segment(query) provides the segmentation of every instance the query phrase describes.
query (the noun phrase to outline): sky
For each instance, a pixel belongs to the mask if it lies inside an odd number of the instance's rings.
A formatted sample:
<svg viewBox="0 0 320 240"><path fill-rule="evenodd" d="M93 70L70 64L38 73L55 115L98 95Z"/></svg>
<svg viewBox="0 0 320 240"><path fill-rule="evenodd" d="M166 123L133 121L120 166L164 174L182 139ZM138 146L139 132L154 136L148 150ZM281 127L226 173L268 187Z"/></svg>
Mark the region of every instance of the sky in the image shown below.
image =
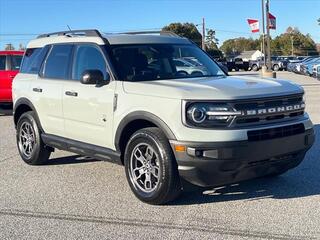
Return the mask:
<svg viewBox="0 0 320 240"><path fill-rule="evenodd" d="M157 30L173 22L191 22L198 25L204 16L206 23L206 28L216 29L216 36L220 41L220 46L225 39L240 37L250 37L257 38L259 34L251 34L246 18L261 19L261 0L0 0L0 49L4 48L5 44L12 43L16 47L21 43L25 45L38 34L66 30L68 25L73 29L89 29L94 28L106 32L115 32L139 30ZM277 17L277 30L272 32L273 36L281 34L290 26L297 27L302 33L309 33L316 42L320 44L320 27L317 23L317 19L320 18L320 0L270 0L270 12Z"/></svg>

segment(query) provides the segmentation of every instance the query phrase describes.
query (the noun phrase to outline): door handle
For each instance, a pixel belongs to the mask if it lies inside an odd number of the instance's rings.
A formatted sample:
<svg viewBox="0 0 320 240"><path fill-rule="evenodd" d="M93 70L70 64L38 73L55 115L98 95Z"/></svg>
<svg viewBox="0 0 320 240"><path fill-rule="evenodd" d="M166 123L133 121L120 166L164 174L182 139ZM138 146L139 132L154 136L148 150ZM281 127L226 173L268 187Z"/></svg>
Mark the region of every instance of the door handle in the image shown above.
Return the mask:
<svg viewBox="0 0 320 240"><path fill-rule="evenodd" d="M36 92L41 93L42 91L42 89L40 88L33 88L33 91Z"/></svg>
<svg viewBox="0 0 320 240"><path fill-rule="evenodd" d="M70 96L77 97L78 95L78 93L73 91L67 91L66 90L65 95Z"/></svg>
<svg viewBox="0 0 320 240"><path fill-rule="evenodd" d="M9 78L13 79L15 76L16 75L9 75Z"/></svg>

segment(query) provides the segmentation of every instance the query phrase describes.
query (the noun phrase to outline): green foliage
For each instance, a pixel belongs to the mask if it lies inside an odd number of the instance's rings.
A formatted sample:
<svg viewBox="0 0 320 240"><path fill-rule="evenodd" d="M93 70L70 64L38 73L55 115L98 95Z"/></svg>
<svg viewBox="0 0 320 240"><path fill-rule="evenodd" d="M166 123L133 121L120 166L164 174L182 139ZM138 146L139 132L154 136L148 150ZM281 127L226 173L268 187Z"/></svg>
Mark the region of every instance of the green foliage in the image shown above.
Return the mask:
<svg viewBox="0 0 320 240"><path fill-rule="evenodd" d="M272 54L277 55L291 55L292 53L292 43L293 45L293 54L296 55L315 55L317 54L316 45L315 43L309 34L305 35L300 32L297 28L293 29L294 28L288 28L286 32L278 36L273 40L272 39L271 46Z"/></svg>
<svg viewBox="0 0 320 240"><path fill-rule="evenodd" d="M239 38L238 38L226 40L220 48L220 50L222 50L226 56L235 55L237 55L244 51L255 50L261 49L260 48L260 40L256 40L251 38L245 38L241 37Z"/></svg>
<svg viewBox="0 0 320 240"><path fill-rule="evenodd" d="M201 46L202 36L196 27L193 23L172 23L162 28L163 31L170 31L175 33L181 36L188 38L193 41L200 46Z"/></svg>
<svg viewBox="0 0 320 240"><path fill-rule="evenodd" d="M215 31L211 29L208 29L206 35L205 43L206 45L206 49L216 49L217 51L218 47L217 45L219 41L218 39L217 39L215 35Z"/></svg>

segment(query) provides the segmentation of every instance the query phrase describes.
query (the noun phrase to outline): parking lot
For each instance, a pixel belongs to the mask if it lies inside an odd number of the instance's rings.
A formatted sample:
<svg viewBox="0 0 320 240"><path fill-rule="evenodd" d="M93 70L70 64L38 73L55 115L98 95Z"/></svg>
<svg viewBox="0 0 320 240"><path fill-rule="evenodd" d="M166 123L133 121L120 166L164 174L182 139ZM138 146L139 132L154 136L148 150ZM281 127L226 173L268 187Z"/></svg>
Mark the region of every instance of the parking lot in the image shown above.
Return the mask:
<svg viewBox="0 0 320 240"><path fill-rule="evenodd" d="M320 239L320 150L319 146L320 124L319 106L320 102L320 82L312 78L285 72L278 72L278 78L289 79L303 86L306 92L307 109L314 123L317 136L316 143L308 153L304 162L297 168L279 177L259 179L229 186L183 194L180 199L168 206L153 206L145 204L136 199L130 190L125 177L124 169L120 166L58 151L52 155L50 163L44 166L27 166L19 157L15 141L15 131L10 110L2 109L0 113L0 239L115 239L179 239L183 238L196 239ZM259 73L239 72L231 74L254 75Z"/></svg>

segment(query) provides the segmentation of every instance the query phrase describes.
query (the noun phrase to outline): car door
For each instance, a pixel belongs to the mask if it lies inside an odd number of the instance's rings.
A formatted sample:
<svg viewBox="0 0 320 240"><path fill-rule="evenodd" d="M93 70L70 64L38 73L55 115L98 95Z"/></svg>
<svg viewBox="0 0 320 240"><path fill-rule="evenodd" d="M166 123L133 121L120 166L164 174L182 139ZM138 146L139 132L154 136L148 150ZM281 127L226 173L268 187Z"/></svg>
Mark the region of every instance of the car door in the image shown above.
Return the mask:
<svg viewBox="0 0 320 240"><path fill-rule="evenodd" d="M64 124L62 104L62 91L64 82L70 78L70 66L72 57L73 45L71 44L58 44L49 46L48 52L41 69L38 77L33 80L31 84L32 84L33 97L32 101L35 106L43 128L46 133L58 136L64 136L65 132L64 129Z"/></svg>
<svg viewBox="0 0 320 240"><path fill-rule="evenodd" d="M102 50L98 45L92 44L77 44L74 49L74 57L71 78L64 86L63 91L63 106L65 125L65 132L67 138L78 141L111 148L113 146L112 141L113 107L114 95L116 82L112 81L105 85L100 86L83 84L80 82L83 72L89 70L100 70L106 79L109 75L107 69L107 64L105 56Z"/></svg>
<svg viewBox="0 0 320 240"><path fill-rule="evenodd" d="M9 95L9 91L8 91L10 84L10 80L8 70L9 65L8 63L8 59L7 55L0 55L0 102L8 102L10 97Z"/></svg>

